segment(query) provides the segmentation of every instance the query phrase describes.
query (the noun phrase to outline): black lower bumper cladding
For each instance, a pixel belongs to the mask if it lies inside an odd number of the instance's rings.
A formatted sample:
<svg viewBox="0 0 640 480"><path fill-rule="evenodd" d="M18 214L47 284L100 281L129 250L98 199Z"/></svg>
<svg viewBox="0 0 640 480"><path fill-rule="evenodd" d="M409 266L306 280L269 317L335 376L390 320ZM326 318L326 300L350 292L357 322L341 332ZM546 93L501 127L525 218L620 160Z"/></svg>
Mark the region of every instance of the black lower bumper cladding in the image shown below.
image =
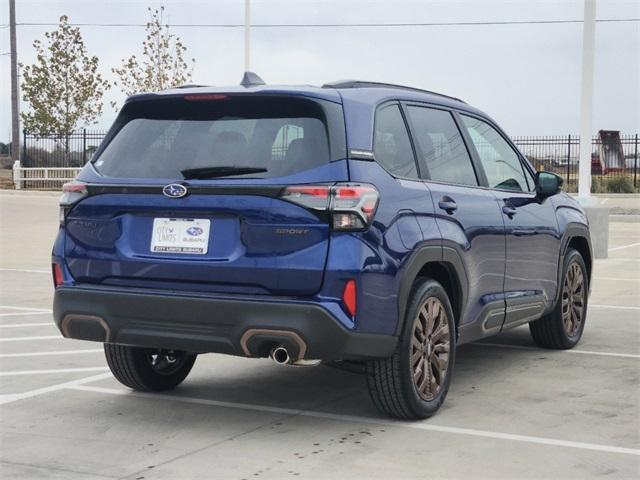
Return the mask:
<svg viewBox="0 0 640 480"><path fill-rule="evenodd" d="M397 340L395 336L353 332L345 328L325 309L315 303L242 297L221 297L137 289L111 288L84 285L71 287L61 287L56 290L54 300L54 319L63 335L69 338L146 347L182 350L199 353L215 352L235 355L265 357L274 346L284 345L299 359L341 360L389 357L395 349Z"/></svg>

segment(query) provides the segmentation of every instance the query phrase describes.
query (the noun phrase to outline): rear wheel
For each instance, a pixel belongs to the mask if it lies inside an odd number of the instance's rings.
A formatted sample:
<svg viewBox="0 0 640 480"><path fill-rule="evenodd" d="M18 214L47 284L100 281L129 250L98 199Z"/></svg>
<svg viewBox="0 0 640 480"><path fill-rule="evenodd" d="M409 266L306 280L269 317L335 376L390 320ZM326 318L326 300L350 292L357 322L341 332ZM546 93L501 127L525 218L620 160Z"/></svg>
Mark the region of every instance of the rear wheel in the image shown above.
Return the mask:
<svg viewBox="0 0 640 480"><path fill-rule="evenodd" d="M393 417L404 419L421 419L433 415L443 403L449 388L455 359L455 328L453 311L446 293L440 284L433 280L426 279L418 281L414 287L404 326L404 330L396 351L391 358L371 360L367 365L367 383L370 394L377 407L383 412Z"/></svg>
<svg viewBox="0 0 640 480"><path fill-rule="evenodd" d="M126 386L136 390L145 391L160 391L169 390L177 386L187 377L195 362L196 355L181 351L145 348L113 344L104 344L105 355L110 369L117 380Z"/></svg>
<svg viewBox="0 0 640 480"><path fill-rule="evenodd" d="M584 329L587 310L588 288L588 273L583 258L577 250L569 249L565 258L563 269L563 278L561 286L561 295L553 311L549 314L529 324L531 334L536 344L542 348L561 349L571 349L579 342Z"/></svg>

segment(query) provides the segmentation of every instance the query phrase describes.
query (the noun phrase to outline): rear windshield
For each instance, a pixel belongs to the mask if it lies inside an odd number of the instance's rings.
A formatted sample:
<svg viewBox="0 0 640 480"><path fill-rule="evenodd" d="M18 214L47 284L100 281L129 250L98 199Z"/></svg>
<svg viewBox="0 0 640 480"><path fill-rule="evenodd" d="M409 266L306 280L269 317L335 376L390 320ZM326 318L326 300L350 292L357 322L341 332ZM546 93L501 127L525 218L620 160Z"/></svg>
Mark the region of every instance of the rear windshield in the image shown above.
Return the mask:
<svg viewBox="0 0 640 480"><path fill-rule="evenodd" d="M266 170L231 177L269 178L289 175L324 165L333 160L345 158L344 124L341 106L332 102L291 97L244 96L228 97L221 95L188 95L179 97L137 101L126 104L93 162L100 174L111 177L148 178L182 178L184 170L216 167L253 168Z"/></svg>

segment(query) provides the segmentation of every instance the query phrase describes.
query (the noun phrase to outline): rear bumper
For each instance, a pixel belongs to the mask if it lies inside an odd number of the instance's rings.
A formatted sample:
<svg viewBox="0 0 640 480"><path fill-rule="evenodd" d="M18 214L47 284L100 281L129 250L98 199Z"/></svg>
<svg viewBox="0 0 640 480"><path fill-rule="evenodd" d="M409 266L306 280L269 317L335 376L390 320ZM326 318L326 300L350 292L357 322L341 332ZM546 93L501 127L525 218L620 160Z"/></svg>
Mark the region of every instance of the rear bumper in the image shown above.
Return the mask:
<svg viewBox="0 0 640 480"><path fill-rule="evenodd" d="M389 357L393 353L397 340L395 336L363 333L347 330L328 310L313 302L284 299L226 296L222 297L132 289L85 286L59 287L55 292L53 312L56 323L65 337L101 342L190 351L200 353L212 352L244 356L266 356L274 345L285 344L296 358L331 360L375 358Z"/></svg>

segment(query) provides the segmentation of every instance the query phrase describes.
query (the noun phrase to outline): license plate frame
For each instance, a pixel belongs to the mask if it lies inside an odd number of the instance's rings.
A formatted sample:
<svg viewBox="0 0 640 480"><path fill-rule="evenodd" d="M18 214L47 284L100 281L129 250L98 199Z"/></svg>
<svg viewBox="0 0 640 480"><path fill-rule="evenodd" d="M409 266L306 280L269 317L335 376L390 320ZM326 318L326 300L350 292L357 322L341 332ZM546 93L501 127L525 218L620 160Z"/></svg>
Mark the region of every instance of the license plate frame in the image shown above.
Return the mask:
<svg viewBox="0 0 640 480"><path fill-rule="evenodd" d="M208 246L211 235L211 219L183 218L155 217L153 220L151 235L150 248L151 253L170 254L205 255L208 253Z"/></svg>

